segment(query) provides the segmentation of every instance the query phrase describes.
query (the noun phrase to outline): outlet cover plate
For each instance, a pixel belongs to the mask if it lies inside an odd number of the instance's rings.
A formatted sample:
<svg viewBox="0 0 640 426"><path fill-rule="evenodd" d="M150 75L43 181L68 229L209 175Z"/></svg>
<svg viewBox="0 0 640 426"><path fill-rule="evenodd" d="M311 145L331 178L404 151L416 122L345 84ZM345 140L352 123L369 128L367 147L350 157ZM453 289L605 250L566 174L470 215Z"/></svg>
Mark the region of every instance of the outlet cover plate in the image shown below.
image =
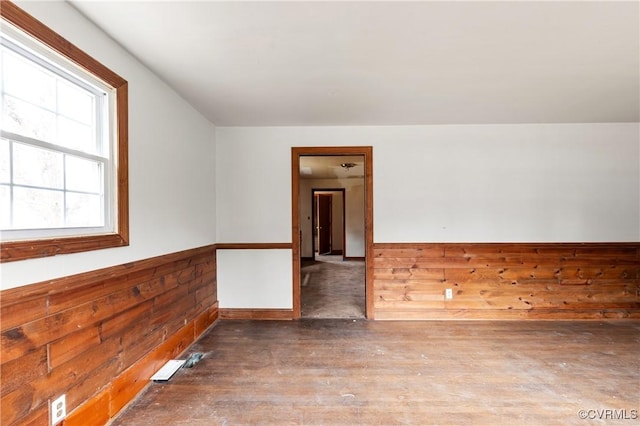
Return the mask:
<svg viewBox="0 0 640 426"><path fill-rule="evenodd" d="M50 407L51 419L51 425L54 426L61 422L66 416L66 398L65 393L52 402Z"/></svg>

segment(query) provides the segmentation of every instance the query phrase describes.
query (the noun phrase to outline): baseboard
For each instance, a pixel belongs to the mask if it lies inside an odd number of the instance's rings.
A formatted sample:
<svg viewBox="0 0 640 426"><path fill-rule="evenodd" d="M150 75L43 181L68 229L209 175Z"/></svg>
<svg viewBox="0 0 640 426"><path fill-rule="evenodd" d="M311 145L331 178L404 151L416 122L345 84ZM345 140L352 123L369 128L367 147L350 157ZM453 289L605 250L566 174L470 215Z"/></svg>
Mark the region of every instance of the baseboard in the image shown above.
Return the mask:
<svg viewBox="0 0 640 426"><path fill-rule="evenodd" d="M367 259L364 257L349 257L345 256L344 259L346 261L364 261Z"/></svg>
<svg viewBox="0 0 640 426"><path fill-rule="evenodd" d="M231 308L219 309L220 315L220 319L225 320L229 320L233 319L236 320L240 319L245 320L293 320L293 310L287 309L253 309Z"/></svg>
<svg viewBox="0 0 640 426"><path fill-rule="evenodd" d="M301 261L312 261L315 259L312 257L301 257Z"/></svg>
<svg viewBox="0 0 640 426"><path fill-rule="evenodd" d="M331 255L341 255L343 254L343 250L341 249L331 250Z"/></svg>

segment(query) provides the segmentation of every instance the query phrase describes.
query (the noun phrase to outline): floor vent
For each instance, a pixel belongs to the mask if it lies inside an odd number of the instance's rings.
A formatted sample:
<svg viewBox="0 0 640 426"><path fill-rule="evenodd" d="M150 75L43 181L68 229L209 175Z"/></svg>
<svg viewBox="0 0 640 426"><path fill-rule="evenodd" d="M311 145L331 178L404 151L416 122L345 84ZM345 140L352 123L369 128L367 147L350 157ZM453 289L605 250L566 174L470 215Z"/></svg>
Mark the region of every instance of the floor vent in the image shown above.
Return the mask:
<svg viewBox="0 0 640 426"><path fill-rule="evenodd" d="M169 380L175 373L185 362L185 360L169 360L163 367L154 374L151 378L154 382L165 382Z"/></svg>

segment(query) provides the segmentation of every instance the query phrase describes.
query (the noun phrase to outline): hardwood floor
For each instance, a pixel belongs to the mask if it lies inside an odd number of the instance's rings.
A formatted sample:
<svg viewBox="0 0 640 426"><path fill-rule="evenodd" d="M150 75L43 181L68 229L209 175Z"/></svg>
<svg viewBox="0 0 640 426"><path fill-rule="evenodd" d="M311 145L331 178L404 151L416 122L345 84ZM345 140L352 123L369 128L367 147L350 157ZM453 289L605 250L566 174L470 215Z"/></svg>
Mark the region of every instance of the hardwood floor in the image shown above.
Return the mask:
<svg viewBox="0 0 640 426"><path fill-rule="evenodd" d="M640 321L578 322L459 321L451 322L374 322L362 320L308 320L286 322L228 320L220 322L190 349L188 353L201 352L205 357L191 369L182 369L166 384L151 383L141 397L114 421L114 425L303 425L380 425L414 424L535 425L637 424L640 389ZM586 410L587 420L579 418L580 410Z"/></svg>

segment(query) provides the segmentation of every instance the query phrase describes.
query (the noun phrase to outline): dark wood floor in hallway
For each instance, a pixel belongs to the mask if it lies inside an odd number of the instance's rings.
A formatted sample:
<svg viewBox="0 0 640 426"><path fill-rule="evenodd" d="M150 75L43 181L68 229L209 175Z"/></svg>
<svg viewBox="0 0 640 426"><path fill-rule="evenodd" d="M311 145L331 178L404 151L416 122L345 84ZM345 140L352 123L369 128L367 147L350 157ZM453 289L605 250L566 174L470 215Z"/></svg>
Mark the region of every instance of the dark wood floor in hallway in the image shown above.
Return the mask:
<svg viewBox="0 0 640 426"><path fill-rule="evenodd" d="M225 320L220 322L187 352L203 352L203 359L191 369L181 369L167 384L152 383L141 397L114 421L115 425L487 425L545 425L638 424L640 397L640 321L576 322L528 321L379 322L360 320L308 320L286 322Z"/></svg>

